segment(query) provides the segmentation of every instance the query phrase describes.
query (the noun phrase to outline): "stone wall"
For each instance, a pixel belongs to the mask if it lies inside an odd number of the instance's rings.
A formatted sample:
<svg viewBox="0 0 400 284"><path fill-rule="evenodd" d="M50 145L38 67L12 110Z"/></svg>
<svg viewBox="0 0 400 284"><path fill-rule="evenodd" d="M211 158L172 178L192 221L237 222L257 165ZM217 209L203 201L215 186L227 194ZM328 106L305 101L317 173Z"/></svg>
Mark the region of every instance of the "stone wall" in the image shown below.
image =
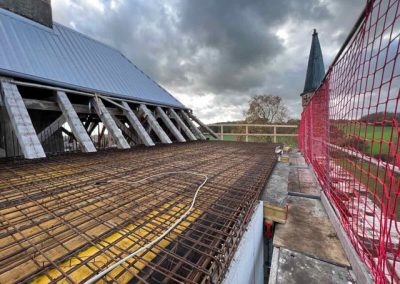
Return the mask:
<svg viewBox="0 0 400 284"><path fill-rule="evenodd" d="M51 28L53 23L52 21L52 17L51 0L0 0L0 8L3 8L30 19L42 24Z"/></svg>

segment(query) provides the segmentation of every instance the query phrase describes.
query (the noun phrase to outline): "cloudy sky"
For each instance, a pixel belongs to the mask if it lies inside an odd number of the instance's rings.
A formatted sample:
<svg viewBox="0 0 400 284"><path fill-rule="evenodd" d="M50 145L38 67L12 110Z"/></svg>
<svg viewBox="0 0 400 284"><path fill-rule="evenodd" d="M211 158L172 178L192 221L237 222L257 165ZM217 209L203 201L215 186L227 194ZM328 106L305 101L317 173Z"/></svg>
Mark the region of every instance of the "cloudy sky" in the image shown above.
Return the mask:
<svg viewBox="0 0 400 284"><path fill-rule="evenodd" d="M195 114L205 122L212 122L242 119L250 97L257 94L269 94L281 96L288 107L292 118L299 118L301 110L300 94L304 85L305 74L313 27L318 30L326 67L331 62L361 11L366 0L182 0L52 0L54 20L66 25L118 49L146 73L168 90L183 103L194 110Z"/></svg>

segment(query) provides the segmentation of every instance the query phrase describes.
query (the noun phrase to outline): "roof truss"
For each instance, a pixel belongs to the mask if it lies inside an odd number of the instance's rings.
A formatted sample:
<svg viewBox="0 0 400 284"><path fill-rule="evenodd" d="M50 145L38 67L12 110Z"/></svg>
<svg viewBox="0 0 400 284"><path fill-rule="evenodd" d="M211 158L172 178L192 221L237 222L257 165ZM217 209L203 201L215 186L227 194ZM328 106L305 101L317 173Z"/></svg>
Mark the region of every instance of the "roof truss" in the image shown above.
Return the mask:
<svg viewBox="0 0 400 284"><path fill-rule="evenodd" d="M213 136L212 131L203 124L187 109L176 109L166 106L108 97L101 94L94 94L33 83L21 82L6 78L0 78L2 94L0 98L0 108L5 109L10 119L12 131L17 137L19 146L22 153L28 159L45 157L45 151L41 143L47 143L58 130L68 134L76 140L83 152L95 152L100 143L101 139L108 135L120 149L130 149L127 138L135 144L143 144L147 146L153 146L158 142L168 144L189 140L206 139L204 135L194 123L195 122ZM44 117L46 111L59 112L59 116L49 121L47 125L36 133L34 124L30 117L28 110L37 111L43 111ZM49 90L54 92L54 98L39 99L22 96L18 90L19 86ZM96 127L103 128L96 137L97 141L93 139ZM82 103L77 97L81 98L85 97L89 104ZM153 132L155 136L150 136L149 132ZM14 154L6 153L8 157ZM71 101L73 95L75 99Z"/></svg>

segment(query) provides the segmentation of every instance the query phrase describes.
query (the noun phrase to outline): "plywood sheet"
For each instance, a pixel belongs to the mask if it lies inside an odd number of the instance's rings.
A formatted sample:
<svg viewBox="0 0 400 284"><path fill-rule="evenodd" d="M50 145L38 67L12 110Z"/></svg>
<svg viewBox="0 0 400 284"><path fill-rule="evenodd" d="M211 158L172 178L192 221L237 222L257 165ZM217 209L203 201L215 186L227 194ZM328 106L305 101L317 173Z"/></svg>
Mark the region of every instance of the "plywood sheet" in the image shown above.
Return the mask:
<svg viewBox="0 0 400 284"><path fill-rule="evenodd" d="M291 196L288 199L289 212L286 224L277 226L274 237L274 246L286 248L328 262L344 266L350 266L349 262L333 227L324 209L320 200Z"/></svg>
<svg viewBox="0 0 400 284"><path fill-rule="evenodd" d="M280 249L278 250L274 250L274 254L278 251L278 255L276 263L272 264L276 266L276 273L275 277L271 278L269 283L282 283L286 284L297 283L331 283L344 284L355 283L355 282L347 268L342 267L325 262L287 249Z"/></svg>

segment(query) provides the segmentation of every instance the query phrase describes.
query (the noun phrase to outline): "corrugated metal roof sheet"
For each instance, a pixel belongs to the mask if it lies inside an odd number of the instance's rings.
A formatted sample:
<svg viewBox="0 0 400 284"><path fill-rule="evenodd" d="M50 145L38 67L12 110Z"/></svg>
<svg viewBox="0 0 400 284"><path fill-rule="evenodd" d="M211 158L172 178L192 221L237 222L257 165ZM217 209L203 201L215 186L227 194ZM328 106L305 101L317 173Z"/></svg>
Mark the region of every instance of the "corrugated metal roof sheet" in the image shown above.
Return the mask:
<svg viewBox="0 0 400 284"><path fill-rule="evenodd" d="M0 73L4 75L24 78L64 87L96 92L124 98L179 107L185 107L181 103L147 76L117 50L62 25L54 23L53 30L30 20L0 8Z"/></svg>

